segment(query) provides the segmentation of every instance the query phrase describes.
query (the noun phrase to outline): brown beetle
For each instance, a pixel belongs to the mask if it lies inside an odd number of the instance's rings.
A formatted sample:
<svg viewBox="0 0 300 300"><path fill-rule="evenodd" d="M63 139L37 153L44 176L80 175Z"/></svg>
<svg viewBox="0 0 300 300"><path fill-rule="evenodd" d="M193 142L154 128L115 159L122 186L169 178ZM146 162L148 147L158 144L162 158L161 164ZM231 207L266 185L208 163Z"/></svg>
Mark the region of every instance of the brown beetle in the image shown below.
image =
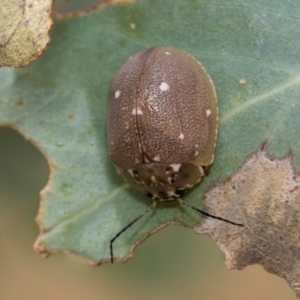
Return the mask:
<svg viewBox="0 0 300 300"><path fill-rule="evenodd" d="M112 80L108 95L107 124L107 130L109 154L118 171L128 183L138 190L145 193L155 201L145 212L155 207L156 201L169 202L177 201L194 209L206 216L210 216L237 225L241 225L206 213L186 203L180 199L185 189L190 188L200 181L205 172L205 168L213 163L218 129L218 107L216 93L211 79L206 71L198 61L187 53L175 48L167 47L154 47L137 53L128 59L117 72ZM113 262L113 243L118 236L144 215L143 214L130 223L113 238L110 243L111 255L111 262Z"/></svg>

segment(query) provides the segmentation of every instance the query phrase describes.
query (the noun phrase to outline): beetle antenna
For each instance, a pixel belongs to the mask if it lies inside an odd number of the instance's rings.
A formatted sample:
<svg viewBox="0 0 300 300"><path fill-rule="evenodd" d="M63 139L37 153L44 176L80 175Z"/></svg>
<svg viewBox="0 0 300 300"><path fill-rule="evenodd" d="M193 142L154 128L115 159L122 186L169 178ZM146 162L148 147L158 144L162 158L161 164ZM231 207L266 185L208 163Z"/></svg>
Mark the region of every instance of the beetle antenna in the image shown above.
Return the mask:
<svg viewBox="0 0 300 300"><path fill-rule="evenodd" d="M209 217L223 221L227 223L231 223L230 224L243 227L245 225L238 223L236 223L220 217L213 215L210 214L203 211L199 209L194 206L187 203L181 199L178 199L179 203L191 208L192 209L200 213L206 217Z"/></svg>
<svg viewBox="0 0 300 300"><path fill-rule="evenodd" d="M143 214L142 214L127 225L114 236L110 241L110 249L111 263L112 265L114 261L113 250L113 244L116 239L129 228L136 222L141 218L148 212L152 210L156 207L157 202L155 200L144 212Z"/></svg>

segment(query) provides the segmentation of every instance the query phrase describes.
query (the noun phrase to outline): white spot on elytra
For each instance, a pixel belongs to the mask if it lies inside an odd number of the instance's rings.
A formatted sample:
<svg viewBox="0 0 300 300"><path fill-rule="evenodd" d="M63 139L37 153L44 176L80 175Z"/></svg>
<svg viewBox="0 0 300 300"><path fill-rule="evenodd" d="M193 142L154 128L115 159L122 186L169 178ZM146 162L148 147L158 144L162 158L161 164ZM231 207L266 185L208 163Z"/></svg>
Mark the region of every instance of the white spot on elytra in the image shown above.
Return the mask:
<svg viewBox="0 0 300 300"><path fill-rule="evenodd" d="M139 108L134 108L132 112L132 115L142 115L143 114L141 109Z"/></svg>
<svg viewBox="0 0 300 300"><path fill-rule="evenodd" d="M197 144L196 143L195 148L198 148L200 146Z"/></svg>
<svg viewBox="0 0 300 300"><path fill-rule="evenodd" d="M151 95L151 97L150 95L146 101L149 102L153 102L155 100L154 96Z"/></svg>
<svg viewBox="0 0 300 300"><path fill-rule="evenodd" d="M172 179L173 178L169 177L167 179L170 185L171 183L172 185Z"/></svg>
<svg viewBox="0 0 300 300"><path fill-rule="evenodd" d="M209 109L206 110L206 115L209 116L211 115L211 110Z"/></svg>
<svg viewBox="0 0 300 300"><path fill-rule="evenodd" d="M181 164L170 164L170 167L172 167L174 171L174 172L178 172L181 166Z"/></svg>
<svg viewBox="0 0 300 300"><path fill-rule="evenodd" d="M176 193L173 191L168 191L167 193L169 197L171 197L175 196L176 198Z"/></svg>
<svg viewBox="0 0 300 300"><path fill-rule="evenodd" d="M114 143L111 139L111 145L115 144Z"/></svg>
<svg viewBox="0 0 300 300"><path fill-rule="evenodd" d="M159 87L160 90L163 91L168 91L170 87L166 82L162 82Z"/></svg>
<svg viewBox="0 0 300 300"><path fill-rule="evenodd" d="M184 134L182 133L181 132L178 138L181 140L185 139L184 138Z"/></svg>
<svg viewBox="0 0 300 300"><path fill-rule="evenodd" d="M160 157L161 156L157 155L152 159L155 161L160 161Z"/></svg>
<svg viewBox="0 0 300 300"><path fill-rule="evenodd" d="M151 181L154 182L156 182L157 181L155 176L153 174L151 177Z"/></svg>
<svg viewBox="0 0 300 300"><path fill-rule="evenodd" d="M197 156L199 153L197 150L194 154L194 156Z"/></svg>
<svg viewBox="0 0 300 300"><path fill-rule="evenodd" d="M167 55L171 55L171 53L167 51L164 53Z"/></svg>
<svg viewBox="0 0 300 300"><path fill-rule="evenodd" d="M204 171L204 170L202 166L198 166L199 171L201 175L202 176L203 176L205 172Z"/></svg>
<svg viewBox="0 0 300 300"><path fill-rule="evenodd" d="M147 106L151 108L155 103L155 98L152 96L148 96L150 97L146 100L147 102Z"/></svg>
<svg viewBox="0 0 300 300"><path fill-rule="evenodd" d="M118 99L121 93L120 90L117 90L115 93L115 99Z"/></svg>
<svg viewBox="0 0 300 300"><path fill-rule="evenodd" d="M131 169L129 169L127 170L129 174L133 177L134 177L133 170Z"/></svg>

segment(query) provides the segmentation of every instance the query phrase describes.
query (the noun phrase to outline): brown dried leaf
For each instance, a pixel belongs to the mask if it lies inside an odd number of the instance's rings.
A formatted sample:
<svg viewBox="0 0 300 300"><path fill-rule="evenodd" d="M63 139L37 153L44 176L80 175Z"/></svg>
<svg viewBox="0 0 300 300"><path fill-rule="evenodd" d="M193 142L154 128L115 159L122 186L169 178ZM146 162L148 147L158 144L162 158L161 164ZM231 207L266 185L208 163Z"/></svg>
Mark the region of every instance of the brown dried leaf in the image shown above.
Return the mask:
<svg viewBox="0 0 300 300"><path fill-rule="evenodd" d="M26 65L41 55L45 49L47 44L50 40L49 33L52 23L50 16L52 4L52 0L2 0L0 8L0 66L20 67Z"/></svg>
<svg viewBox="0 0 300 300"><path fill-rule="evenodd" d="M299 231L300 223L300 178L293 168L290 154L282 159L272 158L268 153L266 147L261 147L234 175L224 182L218 184L206 193L207 212L224 217L231 221L243 223L245 227L234 226L211 218L206 219L202 225L195 227L195 231L199 233L206 233L214 239L225 254L228 268L242 269L248 265L260 264L269 272L286 279L295 292L300 296L300 236Z"/></svg>

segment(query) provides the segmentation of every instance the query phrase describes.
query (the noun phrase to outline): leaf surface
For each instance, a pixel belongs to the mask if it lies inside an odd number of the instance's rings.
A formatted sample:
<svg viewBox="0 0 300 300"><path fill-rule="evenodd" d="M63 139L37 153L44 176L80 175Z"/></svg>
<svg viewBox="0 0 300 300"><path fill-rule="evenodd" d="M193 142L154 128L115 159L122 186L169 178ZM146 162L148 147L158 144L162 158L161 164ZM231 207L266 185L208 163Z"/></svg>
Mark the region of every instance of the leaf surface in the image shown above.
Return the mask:
<svg viewBox="0 0 300 300"><path fill-rule="evenodd" d="M4 66L17 67L25 66L42 54L46 47L50 39L49 33L52 23L50 15L52 4L52 0L2 0L0 10L0 67Z"/></svg>
<svg viewBox="0 0 300 300"><path fill-rule="evenodd" d="M52 40L45 54L37 61L24 68L15 70L6 68L0 69L0 125L13 127L20 131L38 147L47 157L51 170L49 183L42 193L42 198L38 219L42 231L36 243L36 249L45 255L58 251L77 253L98 264L109 261L109 241L118 231L144 211L152 203L147 197L126 185L117 173L108 156L106 144L105 123L106 98L110 80L115 72L128 57L139 50L157 45L171 46L183 49L201 61L214 81L218 96L220 112L220 128L214 165L202 183L186 194L184 200L198 207L206 191L220 181L228 180L262 144L267 143L270 156L281 157L291 151L293 155L291 162L296 171L300 168L299 111L300 56L298 35L300 4L292 1L199 1L194 0L154 1L139 0L133 3L107 5L89 13L55 20L52 32ZM150 233L168 224L177 223L192 227L201 222L201 216L189 209L178 205L160 205L156 210L146 215L137 223L118 238L114 247L116 261L124 261L130 256L135 245ZM235 213L240 203L231 201L231 209L221 216L236 222L243 220L243 212ZM211 214L219 210L210 207Z"/></svg>

